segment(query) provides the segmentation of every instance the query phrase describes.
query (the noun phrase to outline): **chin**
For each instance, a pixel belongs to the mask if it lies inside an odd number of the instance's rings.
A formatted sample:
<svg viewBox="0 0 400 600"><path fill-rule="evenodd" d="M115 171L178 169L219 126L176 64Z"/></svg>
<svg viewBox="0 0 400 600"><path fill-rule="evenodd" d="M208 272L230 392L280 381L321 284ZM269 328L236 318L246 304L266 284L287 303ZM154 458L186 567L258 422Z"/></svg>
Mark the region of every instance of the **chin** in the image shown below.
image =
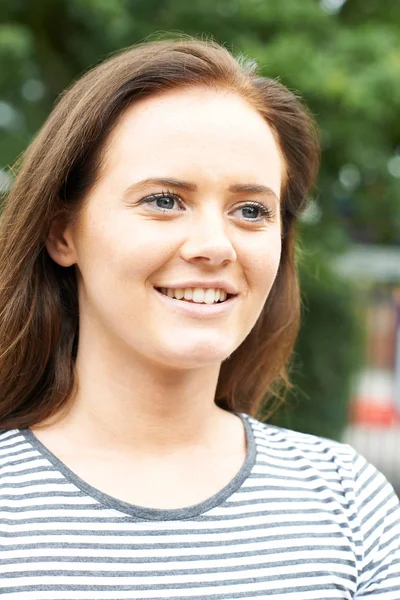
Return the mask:
<svg viewBox="0 0 400 600"><path fill-rule="evenodd" d="M233 353L237 346L232 344L229 344L227 340L223 341L219 340L209 341L204 340L191 343L181 344L183 345L176 344L169 351L165 351L164 356L171 365L184 369L205 367L220 364L225 360Z"/></svg>

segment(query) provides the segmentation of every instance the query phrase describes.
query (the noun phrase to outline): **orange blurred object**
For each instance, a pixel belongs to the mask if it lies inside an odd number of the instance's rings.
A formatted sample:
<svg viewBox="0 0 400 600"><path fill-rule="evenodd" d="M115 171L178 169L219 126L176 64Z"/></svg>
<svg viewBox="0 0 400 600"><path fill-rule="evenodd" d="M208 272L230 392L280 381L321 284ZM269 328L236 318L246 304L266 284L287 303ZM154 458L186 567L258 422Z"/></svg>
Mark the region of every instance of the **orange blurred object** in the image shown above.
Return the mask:
<svg viewBox="0 0 400 600"><path fill-rule="evenodd" d="M400 416L396 411L391 399L384 403L374 403L365 398L358 398L356 402L352 403L350 410L350 419L352 423L367 425L391 426L400 423Z"/></svg>

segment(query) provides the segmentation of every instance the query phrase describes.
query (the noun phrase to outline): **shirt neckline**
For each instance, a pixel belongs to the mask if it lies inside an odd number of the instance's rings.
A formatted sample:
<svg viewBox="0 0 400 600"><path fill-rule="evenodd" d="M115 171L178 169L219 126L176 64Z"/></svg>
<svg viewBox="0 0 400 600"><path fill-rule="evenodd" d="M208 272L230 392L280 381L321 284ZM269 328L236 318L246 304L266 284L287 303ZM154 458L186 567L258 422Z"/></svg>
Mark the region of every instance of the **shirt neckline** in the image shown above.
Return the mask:
<svg viewBox="0 0 400 600"><path fill-rule="evenodd" d="M242 420L245 430L247 451L245 460L240 469L230 482L214 495L199 503L186 507L174 509L166 509L150 508L132 504L116 498L99 490L82 479L68 467L42 443L30 429L19 429L20 434L43 456L71 483L87 495L95 499L104 506L138 519L159 521L176 520L182 520L199 516L208 511L220 505L229 497L238 490L250 474L256 461L257 452L254 433L247 414L233 412Z"/></svg>

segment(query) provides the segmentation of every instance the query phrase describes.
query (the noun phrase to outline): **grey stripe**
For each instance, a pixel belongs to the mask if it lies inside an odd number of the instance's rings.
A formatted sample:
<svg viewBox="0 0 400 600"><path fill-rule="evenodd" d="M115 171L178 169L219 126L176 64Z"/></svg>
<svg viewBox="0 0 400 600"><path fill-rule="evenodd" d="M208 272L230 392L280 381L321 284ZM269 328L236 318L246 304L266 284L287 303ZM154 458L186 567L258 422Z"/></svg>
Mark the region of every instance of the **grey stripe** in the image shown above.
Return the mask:
<svg viewBox="0 0 400 600"><path fill-rule="evenodd" d="M254 563L256 564L227 567L229 566L211 568L210 567L185 569L179 568L173 570L174 575L191 575L207 573L236 572L248 569L258 569L265 568L264 564ZM72 563L77 562L78 565L84 563L85 559L81 558L79 563L75 557L46 557L45 561L42 557L33 557L29 557L29 563L47 563L57 562ZM113 563L113 558L103 557L87 557L86 562L102 564ZM287 559L273 563L274 567L291 566L298 566L298 559ZM317 558L313 560L313 564L325 565L331 565L331 560L328 558ZM334 563L351 566L354 566L354 562L344 559L336 559ZM150 572L152 576L166 575L166 570L154 570ZM14 560L9 559L1 562L5 565L18 563L22 562L22 559ZM133 559L123 558L119 558L118 563L131 564ZM191 562L198 561L205 558L201 555L191 556ZM148 571L136 572L134 576L149 576ZM135 559L134 564L140 562L145 565L149 559ZM109 571L100 572L96 570L95 575L108 576ZM122 571L118 574L127 576L132 575L132 571ZM162 563L167 562L172 562L176 559L171 558L163 558ZM152 563L156 568L158 562L152 559ZM264 552L267 556L275 551ZM73 571L72 574L78 574L78 571ZM258 552L252 555L259 556ZM246 553L246 559L250 555Z"/></svg>
<svg viewBox="0 0 400 600"><path fill-rule="evenodd" d="M14 519L6 517L1 517L0 522L9 525L44 523L70 523L75 522L80 524L91 523L116 524L121 522L125 517L116 517L112 518L99 515L88 516L88 515L75 517L68 515L64 517L56 516L51 516L51 511L60 509L59 505L47 508L48 517L30 517L26 519ZM236 515L221 515L217 521L215 517L201 518L196 518L196 521L209 524L210 528L205 528L195 531L199 533L212 530L215 531L215 527L222 522L229 522L251 518L265 517L265 508L263 511L251 512ZM320 514L327 518L327 511L320 509L302 509L302 515L313 515ZM276 514L288 516L293 515L298 515L300 511L293 509L290 510L286 509L271 511L271 514ZM91 507L87 505L78 506L74 505L65 505L61 507L70 511L76 509L87 510ZM258 529L261 524L255 524L251 525L246 525L246 530L253 528ZM332 510L332 514L339 516L343 515L343 511L337 510ZM345 523L354 521L357 518L353 515L350 519L346 519ZM19 513L23 513L22 509L16 508L12 511ZM241 531L244 527L241 525L235 529ZM103 507L96 507L96 510L100 512ZM291 525L296 522L286 521L286 523ZM224 532L226 528L221 527L219 531ZM285 521L280 521L279 525L284 525ZM228 531L234 531L235 528L230 527ZM318 519L318 523L322 524L324 521ZM35 509L44 511L40 506ZM324 522L333 523L332 519ZM314 521L307 521L311 526ZM177 533L178 529L173 531ZM194 529L189 531L193 533Z"/></svg>
<svg viewBox="0 0 400 600"><path fill-rule="evenodd" d="M324 539L342 539L342 532L334 532L320 531L318 535L311 535L311 532L303 533L298 532L294 535L290 534L281 534L258 536L252 540L261 543L261 542L282 541L297 539L306 539L310 540L310 536L313 540ZM221 541L210 541L206 539L204 541L188 542L179 542L171 540L167 542L156 542L135 544L142 549L168 549L177 548L181 549L190 548L194 545L198 548L203 547L217 547L221 546ZM94 531L83 531L88 540L91 536L96 537L103 535L115 535L121 538L126 537L139 537L139 532L123 531L108 532ZM83 533L79 529L75 532L60 529L62 530L50 530L46 532L40 531L30 530L28 534L34 538L47 535L63 535L65 536ZM226 540L222 541L225 546L236 545L242 545L250 543L248 539L239 539ZM9 539L16 539L26 537L26 532L15 532L6 534ZM166 537L170 534L175 535L167 530L163 531L154 532L154 536L164 535ZM203 531L205 539L207 534ZM1 535L6 535L3 531Z"/></svg>
<svg viewBox="0 0 400 600"><path fill-rule="evenodd" d="M132 549L132 544L121 544L95 543L91 544L83 542L79 543L55 542L46 542L46 548L50 551L54 549L83 550L128 550ZM282 548L265 548L262 550L252 551L240 548L240 556L244 558L249 558L253 556L271 556L290 553L299 554L299 547L289 545ZM178 560L186 562L204 560L217 560L218 558L214 555L207 555L196 553L189 555L183 555L179 557L164 555L159 560L153 557L151 563L163 562L161 563L175 562ZM238 559L239 549L235 552L226 552L221 550L220 558L227 559ZM118 558L118 562L121 560L129 560L135 563L148 563L150 559L137 557L133 559L128 559ZM301 546L301 552L315 551L316 546L311 544L305 544ZM323 552L332 552L332 546L328 544L324 545L322 544L318 546L318 551ZM348 547L339 545L334 547L335 552L348 552ZM24 550L37 550L38 546L34 543L24 545ZM18 548L16 545L5 546L2 550L14 550ZM353 564L354 560L348 559L345 564ZM115 558L112 558L110 562L115 562ZM146 549L141 544L140 549ZM200 550L197 546L193 550ZM47 557L43 557L43 561L47 560ZM30 562L31 556L26 559ZM150 549L155 548L151 544ZM23 559L17 559L18 563ZM337 560L335 557L335 565Z"/></svg>

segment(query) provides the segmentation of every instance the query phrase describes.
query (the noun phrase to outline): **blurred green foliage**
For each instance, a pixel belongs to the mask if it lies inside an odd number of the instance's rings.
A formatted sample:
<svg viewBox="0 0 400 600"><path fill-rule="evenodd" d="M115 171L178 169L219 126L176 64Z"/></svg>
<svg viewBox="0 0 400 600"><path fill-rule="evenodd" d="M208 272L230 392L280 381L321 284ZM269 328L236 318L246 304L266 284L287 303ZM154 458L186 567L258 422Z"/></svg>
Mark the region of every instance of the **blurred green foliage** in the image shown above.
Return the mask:
<svg viewBox="0 0 400 600"><path fill-rule="evenodd" d="M302 324L292 361L291 379L293 386L285 402L269 421L280 426L334 439L340 439L348 418L349 402L356 378L362 363L364 339L361 314L358 313L358 290L349 286L348 282L340 279L333 271L329 264L318 255L306 252L300 265L300 276L303 293L303 313Z"/></svg>
<svg viewBox="0 0 400 600"><path fill-rule="evenodd" d="M263 65L263 74L276 78L302 96L316 118L320 128L323 157L319 179L311 206L301 224L300 234L306 253L300 269L305 306L303 327L297 345L294 378L298 390L292 393L288 406L276 416L276 421L291 427L331 437L339 437L345 423L351 381L360 358L360 328L354 316L354 292L350 283L341 281L329 266L333 255L345 251L350 238L389 245L400 242L400 3L392 0L189 0L0 0L0 168L11 164L29 142L50 111L58 94L83 72L117 50L164 31L214 37L237 54L243 53ZM1 172L0 187L7 176Z"/></svg>

